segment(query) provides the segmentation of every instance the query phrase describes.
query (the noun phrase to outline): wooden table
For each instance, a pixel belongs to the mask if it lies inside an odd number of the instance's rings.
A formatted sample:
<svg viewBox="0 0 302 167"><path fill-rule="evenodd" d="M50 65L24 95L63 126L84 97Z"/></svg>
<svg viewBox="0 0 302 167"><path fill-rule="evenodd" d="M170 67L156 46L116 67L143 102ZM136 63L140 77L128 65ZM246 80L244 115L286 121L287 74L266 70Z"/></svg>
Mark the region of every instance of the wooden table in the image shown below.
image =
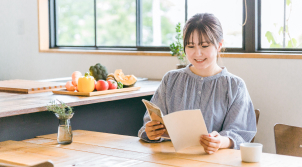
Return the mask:
<svg viewBox="0 0 302 167"><path fill-rule="evenodd" d="M73 143L66 145L58 145L56 139L56 134L45 135L35 138L22 141L8 141L0 142L0 163L10 163L20 165L32 165L44 161L51 160L55 166L115 166L155 167L178 166L188 166L225 167L260 167L283 167L288 166L290 167L301 166L302 162L302 158L296 157L273 154L263 153L261 159L260 163L245 163L241 161L240 151L231 149L222 149L212 155L205 154L200 147L196 147L183 150L181 152L175 153L173 146L171 142L155 143L146 143L142 141L137 137L81 130L76 130L72 132L74 136Z"/></svg>

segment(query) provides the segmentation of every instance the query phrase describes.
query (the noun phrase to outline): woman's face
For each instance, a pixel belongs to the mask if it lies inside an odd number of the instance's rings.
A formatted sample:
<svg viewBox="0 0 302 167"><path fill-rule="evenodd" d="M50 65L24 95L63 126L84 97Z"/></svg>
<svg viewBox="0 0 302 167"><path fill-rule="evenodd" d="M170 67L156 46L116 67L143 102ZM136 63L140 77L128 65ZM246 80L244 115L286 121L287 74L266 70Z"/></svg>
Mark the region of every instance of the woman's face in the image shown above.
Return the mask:
<svg viewBox="0 0 302 167"><path fill-rule="evenodd" d="M192 35L190 37L189 43L187 44L185 48L187 57L190 62L194 67L195 68L200 70L213 68L214 67L217 65L217 57L218 51L220 51L222 45L221 41L219 44L218 49L211 43L208 40L207 42L203 36L202 37L202 41L199 41L199 35L197 31L194 31Z"/></svg>

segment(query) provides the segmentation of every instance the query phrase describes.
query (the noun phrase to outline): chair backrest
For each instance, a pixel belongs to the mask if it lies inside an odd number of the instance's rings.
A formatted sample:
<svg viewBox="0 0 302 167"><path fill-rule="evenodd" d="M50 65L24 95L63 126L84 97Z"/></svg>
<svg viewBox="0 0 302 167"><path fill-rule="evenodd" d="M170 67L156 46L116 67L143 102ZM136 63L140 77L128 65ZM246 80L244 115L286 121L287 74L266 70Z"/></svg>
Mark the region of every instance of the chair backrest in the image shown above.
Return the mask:
<svg viewBox="0 0 302 167"><path fill-rule="evenodd" d="M260 114L260 110L258 109L255 110L256 121L256 125L258 125L258 122ZM254 142L255 137L250 141L253 142Z"/></svg>
<svg viewBox="0 0 302 167"><path fill-rule="evenodd" d="M258 125L258 122L260 114L260 110L258 109L255 110L256 120L256 125Z"/></svg>
<svg viewBox="0 0 302 167"><path fill-rule="evenodd" d="M275 142L276 148L276 153L278 154L294 156L302 157L302 127L298 127L282 124L276 124L274 127Z"/></svg>

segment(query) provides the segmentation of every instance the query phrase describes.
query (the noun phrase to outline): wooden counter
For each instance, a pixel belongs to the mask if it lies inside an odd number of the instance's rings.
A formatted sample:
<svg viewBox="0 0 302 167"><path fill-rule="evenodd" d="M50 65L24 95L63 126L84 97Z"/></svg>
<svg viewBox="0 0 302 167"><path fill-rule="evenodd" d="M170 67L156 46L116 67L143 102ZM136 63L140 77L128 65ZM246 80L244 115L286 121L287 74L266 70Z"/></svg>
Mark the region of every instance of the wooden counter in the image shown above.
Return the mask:
<svg viewBox="0 0 302 167"><path fill-rule="evenodd" d="M301 166L302 162L302 158L298 157L280 155L274 154L262 153L260 163L246 163L241 161L240 150L228 149L221 149L211 155L206 154L201 146L192 147L175 152L171 142L153 143L147 143L142 141L137 137L80 130L73 131L74 136L73 143L66 145L58 145L56 139L56 134L45 135L35 138L22 141L8 141L0 142L0 162L23 166L28 166L46 161L51 160L56 167L65 166L124 166L147 167L183 166L185 167L189 166L226 167L285 167L283 166L296 167Z"/></svg>
<svg viewBox="0 0 302 167"><path fill-rule="evenodd" d="M57 95L50 92L44 93L30 94L10 93L4 92L0 92L0 118L5 117L18 115L38 112L42 111L46 111L46 105L52 100L58 99L66 103L71 106L78 106L96 103L125 99L144 96L153 95L160 83L160 81L140 81L134 85L142 88L139 90L130 92L120 93L105 95L90 97L73 96L65 95Z"/></svg>
<svg viewBox="0 0 302 167"><path fill-rule="evenodd" d="M139 81L134 85L142 88L136 91L88 97L64 95L58 95L51 92L46 93L28 94L8 93L0 92L0 141L13 140L22 140L32 138L36 136L53 133L57 132L58 120L53 113L46 110L46 105L52 100L59 99L71 106L74 109L75 113L71 120L72 128L73 130L80 129L102 132L112 133L125 135L136 136L139 129L143 124L143 117L146 111L146 109L142 101L142 99L150 100L160 83L160 81Z"/></svg>

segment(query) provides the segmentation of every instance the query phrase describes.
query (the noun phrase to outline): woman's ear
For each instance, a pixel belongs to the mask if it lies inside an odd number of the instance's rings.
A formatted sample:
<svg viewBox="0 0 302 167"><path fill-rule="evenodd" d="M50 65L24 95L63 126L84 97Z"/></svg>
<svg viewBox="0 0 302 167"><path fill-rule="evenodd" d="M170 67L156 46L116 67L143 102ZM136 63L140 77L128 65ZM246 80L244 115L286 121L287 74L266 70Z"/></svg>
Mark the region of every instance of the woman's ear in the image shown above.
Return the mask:
<svg viewBox="0 0 302 167"><path fill-rule="evenodd" d="M223 39L219 42L218 51L220 52L221 51L224 40Z"/></svg>

